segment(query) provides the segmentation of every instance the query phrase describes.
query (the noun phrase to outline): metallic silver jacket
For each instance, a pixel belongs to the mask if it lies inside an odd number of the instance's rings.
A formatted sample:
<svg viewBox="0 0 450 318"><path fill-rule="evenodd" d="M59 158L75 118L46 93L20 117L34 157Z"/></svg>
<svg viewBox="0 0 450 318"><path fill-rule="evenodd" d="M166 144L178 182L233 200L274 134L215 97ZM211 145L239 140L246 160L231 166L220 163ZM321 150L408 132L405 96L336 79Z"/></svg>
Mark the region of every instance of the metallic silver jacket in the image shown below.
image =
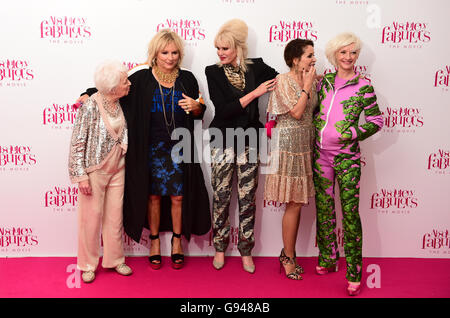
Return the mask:
<svg viewBox="0 0 450 318"><path fill-rule="evenodd" d="M108 122L105 124L106 113L104 109L97 103L93 95L78 110L72 134L69 158L69 175L72 183L77 183L84 180L88 180L88 173L101 168L106 161L113 148L117 146L121 148L123 155L126 151L128 142L126 122L122 110L119 110L119 115L124 120L118 134L110 127Z"/></svg>

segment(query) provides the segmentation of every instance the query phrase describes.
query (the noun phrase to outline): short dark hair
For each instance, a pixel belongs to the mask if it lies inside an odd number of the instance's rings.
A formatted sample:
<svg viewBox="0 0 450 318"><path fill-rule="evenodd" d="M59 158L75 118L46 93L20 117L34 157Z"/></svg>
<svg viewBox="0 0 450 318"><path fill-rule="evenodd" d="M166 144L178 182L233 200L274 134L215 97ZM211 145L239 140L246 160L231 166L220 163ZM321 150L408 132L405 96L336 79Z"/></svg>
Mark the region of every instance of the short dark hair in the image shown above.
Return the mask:
<svg viewBox="0 0 450 318"><path fill-rule="evenodd" d="M293 60L296 58L300 58L304 53L306 47L310 45L314 47L314 45L313 41L309 40L301 39L297 39L291 40L286 46L284 52L284 58L287 65L290 69L293 65Z"/></svg>

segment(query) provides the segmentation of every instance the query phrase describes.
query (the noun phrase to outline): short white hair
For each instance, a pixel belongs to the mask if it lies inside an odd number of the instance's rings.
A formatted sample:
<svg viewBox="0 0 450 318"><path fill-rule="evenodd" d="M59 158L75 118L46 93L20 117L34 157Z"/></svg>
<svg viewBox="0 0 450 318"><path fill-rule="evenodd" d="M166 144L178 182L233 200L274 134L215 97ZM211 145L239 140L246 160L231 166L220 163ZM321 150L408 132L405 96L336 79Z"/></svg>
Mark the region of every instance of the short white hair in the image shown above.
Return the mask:
<svg viewBox="0 0 450 318"><path fill-rule="evenodd" d="M98 65L94 74L94 82L97 89L100 93L106 94L110 94L115 87L119 84L122 73L127 73L128 70L124 64L118 61L106 61Z"/></svg>
<svg viewBox="0 0 450 318"><path fill-rule="evenodd" d="M349 32L345 32L338 35L329 41L326 46L325 51L326 56L328 60L333 66L337 67L337 63L335 54L340 48L344 47L353 43L355 44L355 50L359 53L362 47L362 43L360 39L353 33Z"/></svg>

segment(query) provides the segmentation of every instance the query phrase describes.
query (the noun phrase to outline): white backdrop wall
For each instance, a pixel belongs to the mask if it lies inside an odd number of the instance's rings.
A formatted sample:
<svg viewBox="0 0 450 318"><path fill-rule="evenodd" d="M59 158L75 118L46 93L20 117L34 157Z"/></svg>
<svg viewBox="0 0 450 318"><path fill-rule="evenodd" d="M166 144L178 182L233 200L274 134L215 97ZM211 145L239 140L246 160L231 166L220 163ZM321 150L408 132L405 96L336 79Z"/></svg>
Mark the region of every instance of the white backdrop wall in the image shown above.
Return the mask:
<svg viewBox="0 0 450 318"><path fill-rule="evenodd" d="M311 1L269 0L176 0L154 1L148 0L2 1L0 13L0 105L1 109L0 140L0 257L44 256L76 256L77 186L70 184L67 169L68 150L75 114L70 106L84 89L93 86L94 67L106 59L118 59L131 68L145 61L148 42L159 29L168 27L175 30L185 39L186 53L183 66L195 74L208 107L204 122L205 129L213 119L214 108L209 98L204 67L217 61L213 40L220 26L230 18L242 18L249 25L249 57L263 57L265 62L281 72L288 71L282 56L285 44L297 36L315 41L318 73L330 72L332 68L324 56L324 48L327 41L340 32L353 31L363 40L364 46L357 64L358 69L372 80L386 122L382 131L361 144L363 163L360 204L364 235L364 256L391 257L450 258L450 145L449 140L450 94L449 90L450 52L448 41L450 2L445 0L377 0L370 1L330 0ZM277 256L281 248L281 222L284 206L263 200L264 175L261 175L257 199L256 244L254 255ZM315 206L313 202L303 208L296 253L301 256L315 256L318 252L315 242ZM208 234L184 243L187 255L212 255L214 251ZM140 245L125 237L126 255L144 255L148 253L149 239L145 231ZM235 192L231 208L233 235L228 253L237 256L237 206ZM169 255L170 234L163 234L163 255ZM211 197L210 167L203 164L208 189ZM261 119L265 119L266 96L260 99ZM342 228L339 222L338 235L342 248Z"/></svg>

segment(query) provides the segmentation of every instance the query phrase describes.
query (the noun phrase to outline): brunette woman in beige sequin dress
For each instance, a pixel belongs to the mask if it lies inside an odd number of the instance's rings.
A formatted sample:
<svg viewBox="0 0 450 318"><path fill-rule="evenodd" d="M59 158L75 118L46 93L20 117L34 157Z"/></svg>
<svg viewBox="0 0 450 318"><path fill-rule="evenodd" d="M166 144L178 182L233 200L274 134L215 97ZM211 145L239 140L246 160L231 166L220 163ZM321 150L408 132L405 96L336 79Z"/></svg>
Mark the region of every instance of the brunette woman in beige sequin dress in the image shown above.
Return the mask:
<svg viewBox="0 0 450 318"><path fill-rule="evenodd" d="M277 116L278 146L270 155L277 156L278 165L273 173L266 176L264 200L286 203L286 208L282 222L283 247L279 260L284 269L288 278L296 280L303 279L300 275L304 271L296 262L295 246L299 224L301 207L309 202L310 198L314 196L314 187L312 175L312 150L314 138L314 130L312 124L312 117L313 111L317 104L317 96L315 88L315 82L316 72L314 67L316 60L312 41L300 39L295 39L288 43L285 49L284 56L286 63L291 70L287 73L278 75L276 88L269 97L268 113ZM277 137L272 134L272 138Z"/></svg>

